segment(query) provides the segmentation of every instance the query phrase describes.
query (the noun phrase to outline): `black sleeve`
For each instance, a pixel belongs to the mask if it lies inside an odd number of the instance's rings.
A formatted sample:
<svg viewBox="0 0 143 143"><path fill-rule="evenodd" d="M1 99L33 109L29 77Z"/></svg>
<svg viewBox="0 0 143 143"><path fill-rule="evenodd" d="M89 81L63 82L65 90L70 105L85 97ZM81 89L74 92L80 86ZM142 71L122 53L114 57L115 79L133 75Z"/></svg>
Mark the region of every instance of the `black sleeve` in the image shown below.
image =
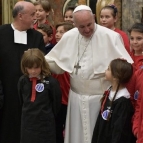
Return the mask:
<svg viewBox="0 0 143 143"><path fill-rule="evenodd" d="M22 86L23 88L22 83L22 78L21 76L18 82L18 92L20 104L21 106L23 104L22 91Z"/></svg>
<svg viewBox="0 0 143 143"><path fill-rule="evenodd" d="M4 97L2 85L1 80L0 83L0 110L2 108L4 101Z"/></svg>
<svg viewBox="0 0 143 143"><path fill-rule="evenodd" d="M58 81L55 79L53 77L50 83L50 94L52 101L52 107L55 117L56 117L60 109L61 105L62 93L61 92L60 85Z"/></svg>
<svg viewBox="0 0 143 143"><path fill-rule="evenodd" d="M126 142L125 140L127 139L128 140L131 136L132 135L131 130L131 120L133 112L133 108L130 102L131 101L126 99L126 101L120 102L114 109L112 116L113 116L112 119L113 128L112 137L111 143L117 143L121 141Z"/></svg>
<svg viewBox="0 0 143 143"><path fill-rule="evenodd" d="M42 34L41 36L40 39L41 37L40 42L39 48L44 54L45 55L47 53L46 50L43 38Z"/></svg>

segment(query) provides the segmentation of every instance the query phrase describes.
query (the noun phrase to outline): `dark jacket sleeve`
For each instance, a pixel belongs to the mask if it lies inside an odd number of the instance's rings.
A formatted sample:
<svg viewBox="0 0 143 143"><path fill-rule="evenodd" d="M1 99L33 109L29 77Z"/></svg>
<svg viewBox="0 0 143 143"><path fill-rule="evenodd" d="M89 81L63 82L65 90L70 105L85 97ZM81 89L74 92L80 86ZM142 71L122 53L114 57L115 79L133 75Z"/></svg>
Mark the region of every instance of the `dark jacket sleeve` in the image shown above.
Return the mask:
<svg viewBox="0 0 143 143"><path fill-rule="evenodd" d="M31 29L27 30L28 35L27 33L28 37L28 47L29 49L33 48L37 48L41 50L45 55L46 53L46 51L44 42L43 37L41 33L33 29Z"/></svg>
<svg viewBox="0 0 143 143"><path fill-rule="evenodd" d="M2 108L4 100L4 97L2 85L1 80L0 83L0 110Z"/></svg>
<svg viewBox="0 0 143 143"><path fill-rule="evenodd" d="M21 76L18 82L18 92L20 104L21 106L23 104L22 91L22 78Z"/></svg>
<svg viewBox="0 0 143 143"><path fill-rule="evenodd" d="M52 77L52 80L50 80L50 94L52 102L52 107L55 117L56 117L60 109L61 105L61 101L62 95L59 82L55 79Z"/></svg>
<svg viewBox="0 0 143 143"><path fill-rule="evenodd" d="M45 55L47 53L46 50L43 38L43 36L41 36L40 39L40 43L39 48L44 54Z"/></svg>

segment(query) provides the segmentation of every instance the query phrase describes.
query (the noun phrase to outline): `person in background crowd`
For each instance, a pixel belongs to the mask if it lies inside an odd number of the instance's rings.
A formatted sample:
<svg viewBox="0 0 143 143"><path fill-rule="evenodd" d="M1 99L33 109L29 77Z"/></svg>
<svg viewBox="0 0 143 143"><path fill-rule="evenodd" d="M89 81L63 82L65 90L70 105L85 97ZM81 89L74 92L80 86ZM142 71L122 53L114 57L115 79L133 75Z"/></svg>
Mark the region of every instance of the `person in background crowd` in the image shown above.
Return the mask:
<svg viewBox="0 0 143 143"><path fill-rule="evenodd" d="M75 8L76 7L69 7L65 10L64 14L63 18L64 16L64 20L65 22L69 22L73 23L73 12Z"/></svg>
<svg viewBox="0 0 143 143"><path fill-rule="evenodd" d="M131 52L131 56L134 62L133 64L134 70L134 83L133 81L134 88L133 86L134 90L133 98L134 100L134 105L135 105L137 100L140 93L140 90L142 81L143 71L142 73L143 69L142 71L143 65L143 52L142 54L143 48L143 24L141 23L137 23L133 24L129 30L128 29L130 36L130 44Z"/></svg>
<svg viewBox="0 0 143 143"><path fill-rule="evenodd" d="M52 44L56 44L55 35L55 31L56 33L54 26L50 23L52 22L48 21L48 17L50 13L51 9L52 11L51 6L48 0L39 0L37 1L36 1L32 4L34 4L36 9L36 13L35 16L37 21L36 22L34 25L34 29L38 29L36 28L41 24L47 24L51 26L53 30L53 38L51 42Z"/></svg>
<svg viewBox="0 0 143 143"><path fill-rule="evenodd" d="M134 66L136 70L137 70L143 66L143 23L136 23L132 25L132 26L128 31L130 35L130 44L131 52L131 56L134 61Z"/></svg>
<svg viewBox="0 0 143 143"><path fill-rule="evenodd" d="M50 51L54 46L55 45L51 43L51 42L53 38L53 31L51 26L46 24L41 24L37 27L37 31L39 31L43 36L44 41L45 45L46 53L49 53Z"/></svg>
<svg viewBox="0 0 143 143"><path fill-rule="evenodd" d="M123 40L124 44L125 47L128 52L129 53L130 53L130 49L129 40L127 34L121 30L115 27L115 25L117 21L118 17L117 18L118 11L116 6L114 5L109 5L105 6L101 9L100 14L100 25L101 25L110 29L120 34Z"/></svg>
<svg viewBox="0 0 143 143"><path fill-rule="evenodd" d="M135 108L135 112L133 118L133 123L132 130L134 134L137 139L136 143L142 143L143 141L143 132L142 127L143 129L143 123L142 125L143 121L143 84L141 81L140 86L139 96L138 96ZM143 74L141 74L140 78L143 79ZM141 73L143 73L143 69L141 69Z"/></svg>
<svg viewBox="0 0 143 143"><path fill-rule="evenodd" d="M58 43L64 34L66 32L72 29L73 28L74 28L73 24L66 22L61 22L57 24L56 27L56 35L55 36L57 44Z"/></svg>

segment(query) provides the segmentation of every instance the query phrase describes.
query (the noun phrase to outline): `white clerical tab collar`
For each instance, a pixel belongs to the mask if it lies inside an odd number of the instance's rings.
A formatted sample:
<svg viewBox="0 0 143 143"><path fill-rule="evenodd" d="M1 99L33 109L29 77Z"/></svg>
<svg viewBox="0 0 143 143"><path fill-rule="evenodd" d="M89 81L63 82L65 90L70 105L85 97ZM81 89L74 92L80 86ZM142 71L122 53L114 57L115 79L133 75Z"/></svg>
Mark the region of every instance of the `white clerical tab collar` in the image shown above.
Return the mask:
<svg viewBox="0 0 143 143"><path fill-rule="evenodd" d="M11 24L12 27L14 31L14 43L25 44L27 44L27 32L25 31L20 31L14 28L13 24Z"/></svg>
<svg viewBox="0 0 143 143"><path fill-rule="evenodd" d="M84 5L80 5L76 7L73 12L74 13L78 11L85 10L91 11L91 8L88 6Z"/></svg>

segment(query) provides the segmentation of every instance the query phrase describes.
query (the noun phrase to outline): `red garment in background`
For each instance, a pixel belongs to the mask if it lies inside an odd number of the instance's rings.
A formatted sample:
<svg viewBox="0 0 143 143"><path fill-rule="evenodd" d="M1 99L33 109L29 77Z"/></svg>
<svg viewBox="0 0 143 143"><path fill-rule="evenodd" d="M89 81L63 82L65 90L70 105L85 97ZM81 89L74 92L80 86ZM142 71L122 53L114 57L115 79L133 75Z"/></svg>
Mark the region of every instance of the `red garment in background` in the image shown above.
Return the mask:
<svg viewBox="0 0 143 143"><path fill-rule="evenodd" d="M135 107L135 112L133 118L133 125L132 129L135 136L137 136L137 143L143 143L143 82L142 82L140 90L140 94ZM143 80L143 75L142 78Z"/></svg>
<svg viewBox="0 0 143 143"><path fill-rule="evenodd" d="M47 21L49 20L46 20L45 24L47 24L51 26L53 31L53 38L51 42L51 44L55 44L54 45L56 44L56 40L55 37L56 31L54 27ZM35 30L36 30L38 26L38 22L36 22L33 27Z"/></svg>
<svg viewBox="0 0 143 143"><path fill-rule="evenodd" d="M133 50L130 54L130 55L134 62L133 65L134 69L134 73L131 79L130 86L129 84L131 92L130 95L131 93L131 100L134 106L135 106L137 99L135 97L136 92L140 92L141 85L143 74L141 73L143 73L142 69L143 63L143 57L142 55L138 56L135 56Z"/></svg>
<svg viewBox="0 0 143 143"><path fill-rule="evenodd" d="M130 54L130 55L134 62L133 64L135 68L135 70L141 69L140 68L143 64L143 55L139 55L139 56L134 55L134 54L133 50Z"/></svg>
<svg viewBox="0 0 143 143"><path fill-rule="evenodd" d="M130 53L130 47L129 40L127 34L123 31L119 29L115 28L115 30L114 31L120 34L123 40L124 44L125 47L128 53Z"/></svg>
<svg viewBox="0 0 143 143"><path fill-rule="evenodd" d="M63 104L67 105L68 103L68 98L70 87L70 75L66 72L63 73L65 74L57 74L59 75L55 74L53 74L51 75L59 81L62 92L62 104Z"/></svg>
<svg viewBox="0 0 143 143"><path fill-rule="evenodd" d="M133 107L135 107L135 102L137 101L134 100L135 86L135 77L134 72L131 78L128 83L125 84L125 86L129 92L130 94L130 99L132 103Z"/></svg>
<svg viewBox="0 0 143 143"><path fill-rule="evenodd" d="M143 80L143 69L141 68L139 69L135 72L135 92L136 90L140 91L142 87L141 87Z"/></svg>

